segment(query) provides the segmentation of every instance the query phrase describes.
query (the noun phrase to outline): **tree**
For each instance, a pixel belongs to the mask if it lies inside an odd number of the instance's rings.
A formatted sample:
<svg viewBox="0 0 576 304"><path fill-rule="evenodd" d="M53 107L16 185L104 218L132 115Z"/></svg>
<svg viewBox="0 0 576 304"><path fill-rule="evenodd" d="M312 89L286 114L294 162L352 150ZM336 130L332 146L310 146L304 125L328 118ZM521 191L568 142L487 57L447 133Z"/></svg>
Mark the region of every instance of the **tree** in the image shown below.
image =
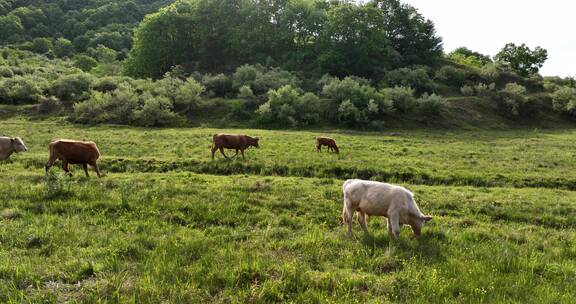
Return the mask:
<svg viewBox="0 0 576 304"><path fill-rule="evenodd" d="M492 62L491 58L488 56L471 50L465 47L460 47L448 54L449 58L458 63L465 65L476 67L481 67Z"/></svg>
<svg viewBox="0 0 576 304"><path fill-rule="evenodd" d="M43 54L47 53L52 49L53 45L51 40L47 38L36 38L32 41L31 50L36 53Z"/></svg>
<svg viewBox="0 0 576 304"><path fill-rule="evenodd" d="M56 40L53 47L54 49L54 53L57 57L61 58L68 57L72 55L74 51L74 47L71 41L65 38L60 37Z"/></svg>
<svg viewBox="0 0 576 304"><path fill-rule="evenodd" d="M523 76L529 76L537 73L547 59L548 57L547 50L537 46L534 50L532 50L524 44L517 46L513 43L509 43L495 56L495 60L503 66L512 70Z"/></svg>
<svg viewBox="0 0 576 304"><path fill-rule="evenodd" d="M91 57L83 54L81 54L74 57L74 66L80 69L85 72L88 72L98 65L97 61Z"/></svg>
<svg viewBox="0 0 576 304"><path fill-rule="evenodd" d="M0 42L6 42L12 40L17 40L16 38L24 32L24 28L21 22L20 18L14 15L10 15L6 16L0 16Z"/></svg>

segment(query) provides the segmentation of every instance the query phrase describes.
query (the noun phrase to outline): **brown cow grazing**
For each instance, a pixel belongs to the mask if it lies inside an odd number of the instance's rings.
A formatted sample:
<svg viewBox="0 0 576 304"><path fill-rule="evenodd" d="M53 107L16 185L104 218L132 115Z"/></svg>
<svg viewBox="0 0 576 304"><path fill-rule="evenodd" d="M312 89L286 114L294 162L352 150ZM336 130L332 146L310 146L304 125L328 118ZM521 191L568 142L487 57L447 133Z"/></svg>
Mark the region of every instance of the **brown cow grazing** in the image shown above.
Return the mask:
<svg viewBox="0 0 576 304"><path fill-rule="evenodd" d="M13 153L17 153L24 152L28 150L21 138L19 137L12 138L8 137L0 137L0 161L8 160Z"/></svg>
<svg viewBox="0 0 576 304"><path fill-rule="evenodd" d="M221 134L217 134L213 136L213 142L211 150L212 154L212 161L214 158L214 154L218 149L224 157L228 159L224 152L224 149L232 149L236 150L236 154L232 157L237 157L239 151L241 152L243 159L245 159L244 150L248 149L251 146L259 148L259 138L245 135Z"/></svg>
<svg viewBox="0 0 576 304"><path fill-rule="evenodd" d="M45 166L47 172L54 164L58 160L62 160L62 167L65 172L69 173L68 164L81 164L87 177L89 177L88 170L88 164L94 167L98 177L101 177L101 173L98 166L97 161L100 155L100 153L95 143L90 141L88 142L61 139L52 141L49 145L49 158Z"/></svg>
<svg viewBox="0 0 576 304"><path fill-rule="evenodd" d="M316 137L316 146L317 152L321 152L321 147L323 146L327 146L329 152L332 151L338 154L339 154L339 149L334 139L327 137Z"/></svg>

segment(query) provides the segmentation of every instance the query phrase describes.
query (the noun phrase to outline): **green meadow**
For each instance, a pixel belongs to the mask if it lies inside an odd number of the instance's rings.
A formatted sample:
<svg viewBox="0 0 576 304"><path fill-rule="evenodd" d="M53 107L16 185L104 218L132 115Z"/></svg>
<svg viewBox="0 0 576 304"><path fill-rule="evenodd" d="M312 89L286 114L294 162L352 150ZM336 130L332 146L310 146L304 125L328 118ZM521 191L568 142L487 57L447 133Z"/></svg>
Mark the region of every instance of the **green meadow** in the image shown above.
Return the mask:
<svg viewBox="0 0 576 304"><path fill-rule="evenodd" d="M575 303L576 274L576 130L453 131L435 130L370 132L328 131L221 130L208 128L156 129L110 126L73 126L57 120L27 120L15 117L0 122L0 133L22 136L30 151L12 156L11 160L0 164L0 302L15 303L164 303L330 303L497 303ZM412 190L422 211L435 217L417 239L406 226L397 242L389 238L383 218L369 218L370 233L365 235L355 222L353 239L348 237L339 221L342 208L341 185L346 178L363 178L399 183ZM68 177L56 166L46 175L43 166L48 157L47 145L53 137L96 141L102 154L101 167L106 176L85 178L80 167L74 167L73 177ZM247 150L245 160L210 159L211 135L220 132L244 133L261 136L261 148ZM321 134L337 138L342 154L315 153L314 136Z"/></svg>

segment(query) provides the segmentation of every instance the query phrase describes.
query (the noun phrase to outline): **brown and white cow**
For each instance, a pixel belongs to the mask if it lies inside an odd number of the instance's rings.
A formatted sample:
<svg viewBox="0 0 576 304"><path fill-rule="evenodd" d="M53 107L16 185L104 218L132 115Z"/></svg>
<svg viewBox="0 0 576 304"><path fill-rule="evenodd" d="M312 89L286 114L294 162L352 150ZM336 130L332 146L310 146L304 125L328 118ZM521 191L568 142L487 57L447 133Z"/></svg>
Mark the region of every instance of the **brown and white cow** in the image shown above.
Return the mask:
<svg viewBox="0 0 576 304"><path fill-rule="evenodd" d="M0 137L0 161L8 160L13 153L17 153L24 152L28 150L26 146L20 137L11 138L9 137Z"/></svg>
<svg viewBox="0 0 576 304"><path fill-rule="evenodd" d="M327 146L330 153L331 149L334 152L338 154L339 153L339 149L334 139L327 137L316 137L315 143L316 145L317 152L321 152L322 145L323 146Z"/></svg>
<svg viewBox="0 0 576 304"><path fill-rule="evenodd" d="M259 138L245 135L223 134L215 134L213 137L213 142L211 150L212 154L212 159L214 159L215 152L219 149L224 158L229 158L224 154L224 149L231 149L236 150L236 154L232 157L237 157L239 151L241 152L243 159L245 159L244 152L247 149L252 146L258 148L259 146Z"/></svg>
<svg viewBox="0 0 576 304"><path fill-rule="evenodd" d="M343 222L348 225L348 234L352 237L352 218L354 213L358 211L358 221L364 231L368 231L365 215L374 216L383 216L387 218L388 230L390 236L394 238L399 238L400 230L402 225L410 225L415 235L420 236L422 227L425 223L431 221L432 217L423 214L420 210L415 202L412 192L401 186L377 182L354 179L345 181L343 185L343 189L344 203L342 215Z"/></svg>
<svg viewBox="0 0 576 304"><path fill-rule="evenodd" d="M65 172L69 173L68 164L81 164L87 177L89 177L88 170L88 164L94 167L98 177L101 177L101 173L97 163L100 156L99 150L94 142L88 141L89 142L60 139L52 141L49 145L49 158L45 166L47 172L54 164L58 160L62 160L62 167Z"/></svg>

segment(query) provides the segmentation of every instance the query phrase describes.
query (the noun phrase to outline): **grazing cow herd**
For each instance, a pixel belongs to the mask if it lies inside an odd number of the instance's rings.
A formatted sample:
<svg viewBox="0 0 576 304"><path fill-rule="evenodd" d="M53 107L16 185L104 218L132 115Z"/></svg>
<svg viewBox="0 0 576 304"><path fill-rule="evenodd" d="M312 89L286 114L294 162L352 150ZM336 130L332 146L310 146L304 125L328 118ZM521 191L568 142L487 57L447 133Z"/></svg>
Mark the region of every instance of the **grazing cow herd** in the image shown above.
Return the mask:
<svg viewBox="0 0 576 304"><path fill-rule="evenodd" d="M345 181L343 185L343 201L342 222L347 225L349 235L352 236L352 227L353 215L357 212L359 225L368 234L366 216L383 216L387 218L388 233L393 238L398 238L402 225L410 225L416 237L420 235L423 225L433 218L422 213L415 202L413 193L401 186L378 182L354 179ZM99 150L95 142L89 141L83 141L59 139L49 143L49 158L45 166L46 173L57 161L61 161L61 166L66 173L71 174L67 164L75 164L82 165L86 176L89 177L88 170L88 164L94 168L98 177L102 176L97 162L100 156ZM215 134L212 139L211 153L213 159L217 150L227 159L224 149L235 150L234 158L240 152L244 160L244 151L250 147L259 148L259 138L246 135L224 134ZM28 149L20 137L0 137L0 161L9 159L12 154L28 151ZM315 144L317 152L321 152L322 146L326 146L329 152L339 153L339 149L334 139L326 137L315 137Z"/></svg>

